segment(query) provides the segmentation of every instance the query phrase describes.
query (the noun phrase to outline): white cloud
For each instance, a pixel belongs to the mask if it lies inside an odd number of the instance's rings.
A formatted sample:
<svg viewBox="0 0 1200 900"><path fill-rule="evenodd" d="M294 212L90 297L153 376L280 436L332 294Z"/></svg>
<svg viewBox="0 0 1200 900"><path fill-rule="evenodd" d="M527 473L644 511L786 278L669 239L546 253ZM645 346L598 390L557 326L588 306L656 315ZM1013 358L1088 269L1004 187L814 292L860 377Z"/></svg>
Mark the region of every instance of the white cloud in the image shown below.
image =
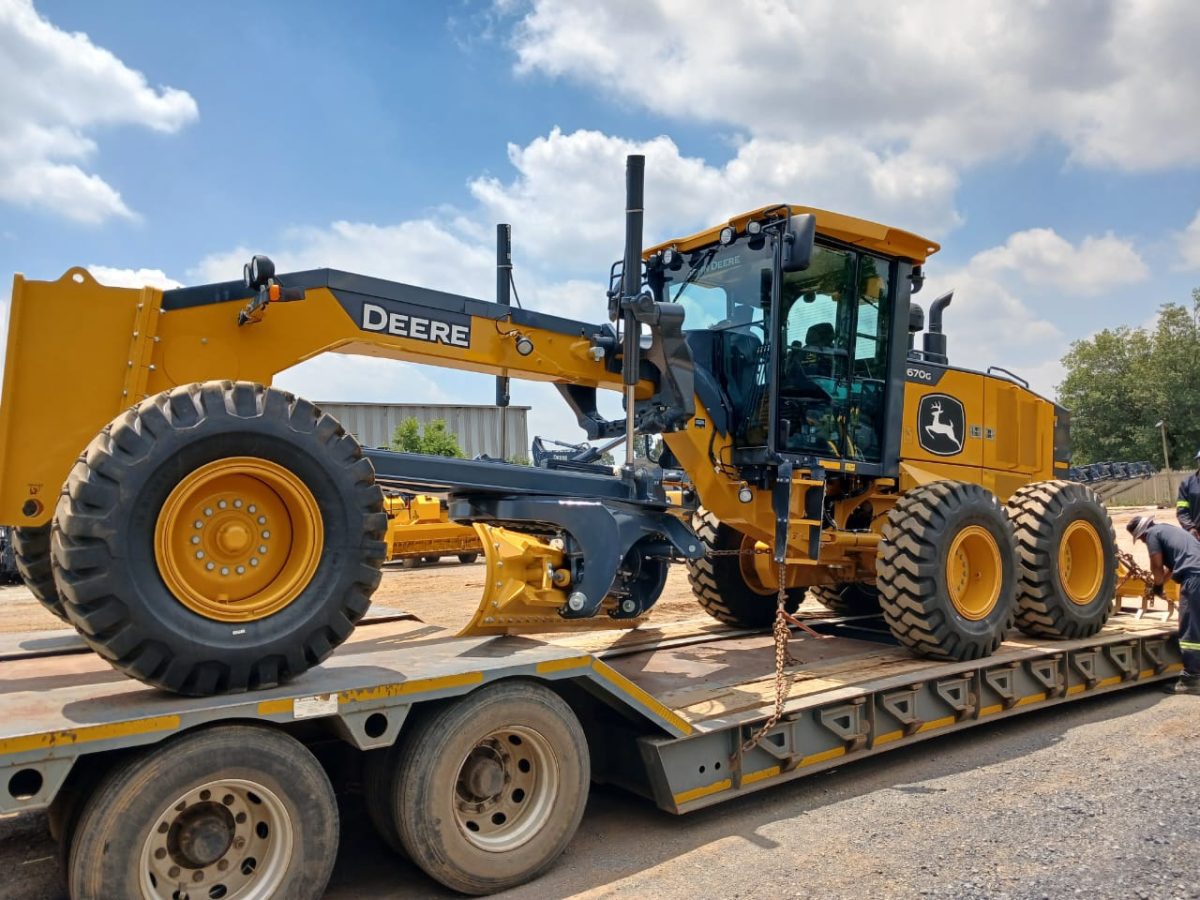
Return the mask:
<svg viewBox="0 0 1200 900"><path fill-rule="evenodd" d="M90 265L86 268L99 283L112 287L138 288L148 286L166 290L182 287L181 282L167 276L162 270L143 268L139 269L117 268L99 265Z"/></svg>
<svg viewBox="0 0 1200 900"><path fill-rule="evenodd" d="M30 0L0 0L0 122L0 200L19 206L43 209L83 224L96 224L113 217L134 216L118 191L97 175L86 172L80 165L95 154L96 144L87 134L102 127L132 124L171 134L198 116L195 101L188 93L169 87L151 88L143 74L130 68L110 52L93 44L86 34L63 32L37 13Z"/></svg>
<svg viewBox="0 0 1200 900"><path fill-rule="evenodd" d="M1139 171L1200 162L1200 118L1188 114L1200 89L1200 23L1191 0L1094 0L1081 5L1056 3L997 4L980 0L916 0L887 6L865 0L782 0L772 3L719 0L617 0L583 5L569 0L534 0L513 36L518 72L570 78L669 116L738 126L758 138L817 144L832 136L850 137L879 154L901 153L929 164L948 163L957 167L1022 152L1043 135L1061 141L1080 163Z"/></svg>
<svg viewBox="0 0 1200 900"><path fill-rule="evenodd" d="M1196 215L1186 229L1177 236L1178 245L1180 254L1180 267L1187 269L1200 268L1200 210Z"/></svg>
<svg viewBox="0 0 1200 900"><path fill-rule="evenodd" d="M1109 232L1100 237L1087 237L1076 247L1050 228L1034 228L1010 235L1004 245L981 252L974 257L971 264L977 271L993 273L1004 271L1016 273L1028 284L1053 286L1069 294L1079 296L1093 296L1106 293L1119 286L1144 280L1149 277L1149 270L1132 243Z"/></svg>

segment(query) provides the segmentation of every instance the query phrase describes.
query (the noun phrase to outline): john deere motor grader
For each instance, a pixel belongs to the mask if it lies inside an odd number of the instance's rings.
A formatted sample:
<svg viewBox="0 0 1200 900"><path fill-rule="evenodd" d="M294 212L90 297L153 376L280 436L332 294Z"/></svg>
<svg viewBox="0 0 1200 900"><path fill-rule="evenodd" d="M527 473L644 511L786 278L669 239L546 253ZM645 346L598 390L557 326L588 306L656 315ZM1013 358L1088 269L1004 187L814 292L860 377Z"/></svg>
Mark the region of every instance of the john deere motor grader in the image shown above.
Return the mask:
<svg viewBox="0 0 1200 900"><path fill-rule="evenodd" d="M1038 636L1078 637L1098 631L1108 615L1116 569L1111 522L1096 495L1081 485L1054 479L1068 463L1067 414L1000 369L981 374L948 365L940 318L949 296L934 302L921 350L913 344L925 316L912 299L935 243L905 231L821 210L785 205L762 207L701 233L642 251L642 158L629 158L625 253L612 268L608 323L594 324L512 307L507 227L499 227L496 303L328 269L279 274L266 257L254 257L239 281L168 290L108 288L77 268L51 283L15 278L0 415L0 522L18 526L20 567L33 591L117 668L148 683L191 695L273 686L317 664L351 633L379 581L387 526L381 489L448 496L452 519L475 525L487 556L486 588L467 633L498 633L637 624L660 595L671 559L685 559L699 605L725 623L766 627L810 591L835 612L881 611L898 640L920 655L955 660L989 655L1013 623ZM377 356L553 382L591 440L625 441L625 468L531 467L364 449L320 408L270 385L277 372L326 351ZM669 464L684 469L702 506L694 515L668 503L659 475L632 464L634 435L662 433ZM597 410L598 389L622 391L626 415L609 421Z"/></svg>

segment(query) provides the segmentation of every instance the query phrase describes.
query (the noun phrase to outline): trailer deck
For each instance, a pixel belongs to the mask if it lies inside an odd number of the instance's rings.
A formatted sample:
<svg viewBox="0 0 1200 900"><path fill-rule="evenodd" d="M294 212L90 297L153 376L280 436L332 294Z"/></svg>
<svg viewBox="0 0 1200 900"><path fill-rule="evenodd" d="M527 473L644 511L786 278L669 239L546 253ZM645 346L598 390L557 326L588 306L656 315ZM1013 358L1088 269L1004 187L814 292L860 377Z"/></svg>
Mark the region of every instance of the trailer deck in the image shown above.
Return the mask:
<svg viewBox="0 0 1200 900"><path fill-rule="evenodd" d="M393 745L413 705L463 695L481 685L510 678L538 679L562 690L587 727L602 728L609 750L593 761L593 775L646 795L667 811L681 813L862 757L983 722L1171 676L1182 669L1172 625L1122 614L1092 639L1041 642L1015 634L992 656L974 662L944 663L918 659L891 643L883 627L870 619L810 617L808 622L826 638L794 634L785 715L757 747L745 752L741 745L773 709L775 684L772 636L725 627L707 619L623 631L529 637L458 637L405 616L383 615L366 621L334 656L285 687L245 694L190 699L162 693L125 678L64 632L9 637L0 648L0 812L48 807L77 761L95 753L149 745L206 723L259 720L291 730L315 727L364 751Z"/></svg>

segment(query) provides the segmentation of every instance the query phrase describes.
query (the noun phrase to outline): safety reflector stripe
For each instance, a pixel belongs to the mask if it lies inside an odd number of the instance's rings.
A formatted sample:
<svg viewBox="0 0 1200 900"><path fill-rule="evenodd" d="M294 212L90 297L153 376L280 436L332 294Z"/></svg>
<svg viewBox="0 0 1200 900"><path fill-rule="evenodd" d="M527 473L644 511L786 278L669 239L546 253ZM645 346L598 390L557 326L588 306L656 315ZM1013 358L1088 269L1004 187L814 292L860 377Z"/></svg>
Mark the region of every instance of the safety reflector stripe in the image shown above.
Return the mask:
<svg viewBox="0 0 1200 900"><path fill-rule="evenodd" d="M1190 508L1190 503L1186 500L1177 500L1177 508Z"/></svg>
<svg viewBox="0 0 1200 900"><path fill-rule="evenodd" d="M1193 651L1200 651L1200 642L1190 642L1180 640L1180 647L1182 650Z"/></svg>

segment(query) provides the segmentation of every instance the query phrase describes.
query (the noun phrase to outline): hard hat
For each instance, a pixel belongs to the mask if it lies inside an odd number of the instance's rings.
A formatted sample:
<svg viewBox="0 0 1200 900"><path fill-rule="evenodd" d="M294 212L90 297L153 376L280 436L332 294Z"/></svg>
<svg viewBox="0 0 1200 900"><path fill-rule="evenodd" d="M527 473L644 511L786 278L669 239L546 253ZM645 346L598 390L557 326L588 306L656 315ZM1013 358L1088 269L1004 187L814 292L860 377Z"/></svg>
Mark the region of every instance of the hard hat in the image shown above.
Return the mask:
<svg viewBox="0 0 1200 900"><path fill-rule="evenodd" d="M1127 529L1132 536L1134 540L1141 539L1155 523L1154 517L1150 515L1145 516L1134 516L1127 524Z"/></svg>

